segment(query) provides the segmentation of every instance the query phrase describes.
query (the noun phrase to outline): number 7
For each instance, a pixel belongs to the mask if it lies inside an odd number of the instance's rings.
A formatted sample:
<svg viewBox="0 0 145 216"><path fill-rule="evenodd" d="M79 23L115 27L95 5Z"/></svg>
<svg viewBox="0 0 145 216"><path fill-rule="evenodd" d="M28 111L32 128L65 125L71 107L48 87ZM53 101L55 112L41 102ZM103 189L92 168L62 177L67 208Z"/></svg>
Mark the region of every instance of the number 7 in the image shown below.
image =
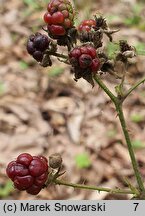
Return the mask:
<svg viewBox="0 0 145 216"><path fill-rule="evenodd" d="M136 211L139 204L140 203L132 203L136 206L135 207L134 211Z"/></svg>

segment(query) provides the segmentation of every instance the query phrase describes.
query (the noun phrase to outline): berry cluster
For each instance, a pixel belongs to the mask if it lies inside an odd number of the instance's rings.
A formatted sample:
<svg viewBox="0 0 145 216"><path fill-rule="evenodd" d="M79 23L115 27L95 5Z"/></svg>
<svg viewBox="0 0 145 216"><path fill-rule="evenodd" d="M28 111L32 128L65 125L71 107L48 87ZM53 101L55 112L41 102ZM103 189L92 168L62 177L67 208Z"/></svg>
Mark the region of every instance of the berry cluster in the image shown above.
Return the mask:
<svg viewBox="0 0 145 216"><path fill-rule="evenodd" d="M76 80L82 77L92 84L93 86L92 73L96 74L95 73L99 70L100 64L100 62L97 55L96 50L93 46L89 45L84 45L86 46L82 46L74 48L69 54L69 57L70 63L72 66L74 70L73 71L75 75L75 80Z"/></svg>
<svg viewBox="0 0 145 216"><path fill-rule="evenodd" d="M84 45L86 46L82 46L74 48L69 54L69 57L71 65L77 70L78 68L82 70L82 71L87 69L91 72L97 72L97 69L98 71L100 65L99 60L97 56L96 50L93 46L89 45Z"/></svg>
<svg viewBox="0 0 145 216"><path fill-rule="evenodd" d="M82 21L78 27L78 31L80 32L84 31L88 32L92 30L91 29L95 28L96 24L96 21L92 19L88 19L90 20L86 20Z"/></svg>
<svg viewBox="0 0 145 216"><path fill-rule="evenodd" d="M47 11L44 15L44 20L47 24L47 28L49 33L51 37L57 39L61 36L63 36L67 34L67 30L73 27L74 21L74 12L73 8L71 4L68 0L51 0L49 4L48 3Z"/></svg>
<svg viewBox="0 0 145 216"><path fill-rule="evenodd" d="M81 77L88 81L94 87L93 76L100 70L103 72L102 68L106 67L106 62L108 62L108 58L106 58L102 50L98 50L103 44L102 40L105 33L111 42L112 40L112 34L117 31L110 31L107 24L106 20L101 16L94 16L94 19L90 19L82 21L78 27L74 26L75 13L73 6L69 0L50 0L47 6L47 11L43 17L45 23L47 27L42 29L47 32L48 36L38 33L34 35L30 36L27 45L27 49L29 54L40 63L40 65L44 67L51 66L52 64L51 56L57 57L60 62L63 62L72 66L72 70L75 76L76 81ZM66 55L59 52L59 46L63 46L67 47L67 51ZM77 42L79 45L78 47Z"/></svg>
<svg viewBox="0 0 145 216"><path fill-rule="evenodd" d="M6 169L7 174L10 179L14 182L14 186L19 190L25 190L29 193L33 195L34 195L38 194L41 190L43 188L48 176L48 162L46 158L42 156L31 156L31 155L27 153L23 153L18 156L16 160L9 163Z"/></svg>
<svg viewBox="0 0 145 216"><path fill-rule="evenodd" d="M29 54L33 56L33 57L36 61L41 62L43 58L44 53L48 47L50 42L49 38L45 35L37 32L35 35L31 35L28 40L27 45L27 50Z"/></svg>

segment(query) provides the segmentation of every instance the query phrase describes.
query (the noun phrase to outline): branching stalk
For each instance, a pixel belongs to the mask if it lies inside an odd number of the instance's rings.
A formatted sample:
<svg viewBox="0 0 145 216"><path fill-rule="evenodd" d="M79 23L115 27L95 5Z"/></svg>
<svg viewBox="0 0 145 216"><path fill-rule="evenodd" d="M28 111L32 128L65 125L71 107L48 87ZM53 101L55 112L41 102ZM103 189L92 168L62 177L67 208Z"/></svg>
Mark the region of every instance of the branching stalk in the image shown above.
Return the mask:
<svg viewBox="0 0 145 216"><path fill-rule="evenodd" d="M138 163L137 163L133 149L130 138L127 128L123 112L122 108L122 104L116 104L116 109L118 113L118 115L122 129L128 148L129 153L131 160L134 171L140 192L143 192L144 190L144 186L139 170Z"/></svg>
<svg viewBox="0 0 145 216"><path fill-rule="evenodd" d="M145 82L145 77L139 81L133 86L132 86L124 96L123 99L123 101L135 90L138 86Z"/></svg>
<svg viewBox="0 0 145 216"><path fill-rule="evenodd" d="M108 88L103 82L99 76L97 75L95 75L94 78L95 80L98 84L105 92L110 98L115 104L117 99L116 97Z"/></svg>
<svg viewBox="0 0 145 216"><path fill-rule="evenodd" d="M140 194L143 194L145 191L143 181L140 174L137 161L135 157L135 156L131 142L129 134L127 128L123 112L122 107L122 101L119 100L107 87L100 78L96 75L94 78L95 80L98 84L105 92L110 98L113 102L116 108L122 129L127 145L130 157L134 171L135 175L138 185L139 191L140 189ZM126 97L138 86L145 81L145 78L143 79L130 89L126 95Z"/></svg>

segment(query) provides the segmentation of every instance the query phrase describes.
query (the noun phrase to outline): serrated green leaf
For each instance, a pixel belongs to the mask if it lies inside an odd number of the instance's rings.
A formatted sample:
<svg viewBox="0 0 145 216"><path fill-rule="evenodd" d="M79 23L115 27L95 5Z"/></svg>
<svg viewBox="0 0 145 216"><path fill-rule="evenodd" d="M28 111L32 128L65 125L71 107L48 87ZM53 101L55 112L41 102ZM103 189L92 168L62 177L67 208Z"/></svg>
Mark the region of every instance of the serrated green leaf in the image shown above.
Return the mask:
<svg viewBox="0 0 145 216"><path fill-rule="evenodd" d="M89 157L87 153L81 153L83 154L79 154L75 157L75 161L78 168L88 168L91 164L91 162Z"/></svg>

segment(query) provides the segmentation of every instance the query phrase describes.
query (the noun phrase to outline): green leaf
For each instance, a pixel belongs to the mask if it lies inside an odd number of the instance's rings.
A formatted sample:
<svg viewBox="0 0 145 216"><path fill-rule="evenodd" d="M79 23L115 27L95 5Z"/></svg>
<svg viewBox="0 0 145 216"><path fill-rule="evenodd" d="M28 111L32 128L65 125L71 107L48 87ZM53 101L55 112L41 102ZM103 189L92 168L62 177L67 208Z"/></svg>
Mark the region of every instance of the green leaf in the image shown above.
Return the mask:
<svg viewBox="0 0 145 216"><path fill-rule="evenodd" d="M81 153L83 154L79 154L75 157L75 161L78 168L86 168L90 167L91 163L90 159L87 153Z"/></svg>
<svg viewBox="0 0 145 216"><path fill-rule="evenodd" d="M132 145L134 149L140 149L145 148L145 143L141 142L143 141L138 140L134 140L133 142L132 140Z"/></svg>
<svg viewBox="0 0 145 216"><path fill-rule="evenodd" d="M14 189L12 181L7 181L5 185L4 186L4 187L0 185L0 197L4 198L5 197L9 196L9 195L13 190L14 192Z"/></svg>
<svg viewBox="0 0 145 216"><path fill-rule="evenodd" d="M142 114L138 113L135 113L130 116L130 117L132 121L132 122L137 123L142 122L144 120L144 116Z"/></svg>
<svg viewBox="0 0 145 216"><path fill-rule="evenodd" d="M49 76L57 76L64 72L64 68L60 67L55 67L55 66L51 68L48 73Z"/></svg>

